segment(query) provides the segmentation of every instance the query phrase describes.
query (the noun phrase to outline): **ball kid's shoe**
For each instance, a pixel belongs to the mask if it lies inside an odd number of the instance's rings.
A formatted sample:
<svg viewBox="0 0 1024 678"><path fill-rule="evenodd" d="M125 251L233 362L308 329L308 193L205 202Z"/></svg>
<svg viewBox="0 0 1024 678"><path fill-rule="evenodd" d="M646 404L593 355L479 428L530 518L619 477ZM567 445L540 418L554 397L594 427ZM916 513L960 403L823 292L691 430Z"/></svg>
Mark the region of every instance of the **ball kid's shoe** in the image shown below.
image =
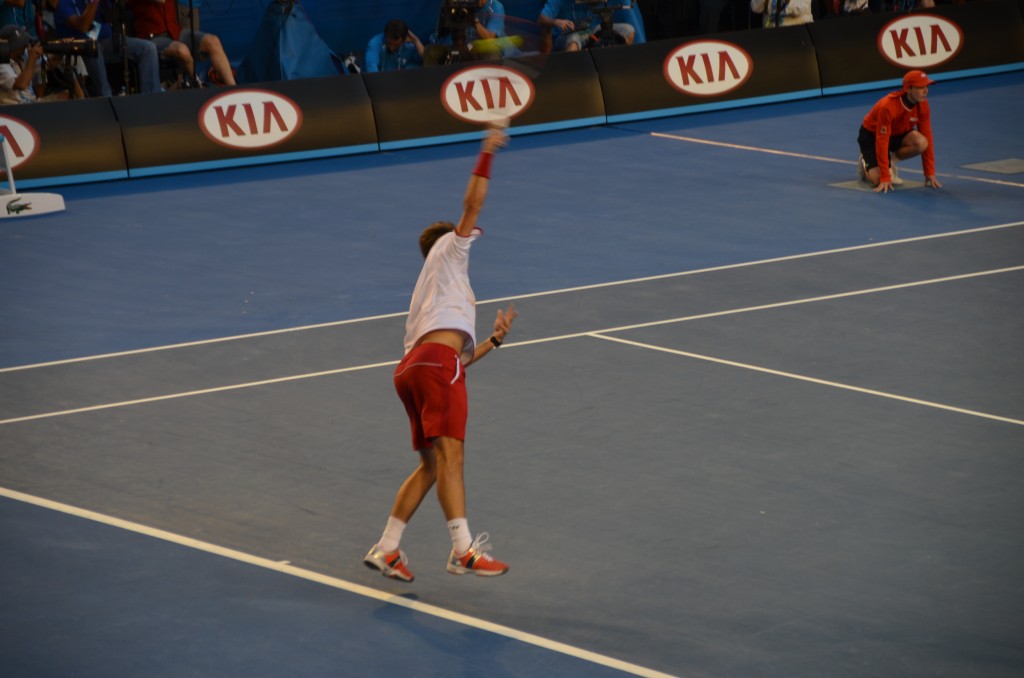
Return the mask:
<svg viewBox="0 0 1024 678"><path fill-rule="evenodd" d="M862 154L857 161L857 174L858 178L862 181L867 181L867 169L866 162Z"/></svg>
<svg viewBox="0 0 1024 678"><path fill-rule="evenodd" d="M898 175L896 167L897 161L894 155L890 155L890 168L891 184L894 186L900 186L904 185L904 180Z"/></svg>
<svg viewBox="0 0 1024 678"><path fill-rule="evenodd" d="M457 555L453 549L450 555L446 568L449 573L461 575L466 574L473 574L479 576L498 576L508 572L509 566L486 553L490 546L485 545L489 538L488 533L481 533L476 538L467 552L461 556Z"/></svg>
<svg viewBox="0 0 1024 678"><path fill-rule="evenodd" d="M374 545L364 559L364 563L368 568L379 570L384 577L406 582L414 581L414 576L405 565L408 561L405 553L399 549L391 553L384 553L378 545Z"/></svg>

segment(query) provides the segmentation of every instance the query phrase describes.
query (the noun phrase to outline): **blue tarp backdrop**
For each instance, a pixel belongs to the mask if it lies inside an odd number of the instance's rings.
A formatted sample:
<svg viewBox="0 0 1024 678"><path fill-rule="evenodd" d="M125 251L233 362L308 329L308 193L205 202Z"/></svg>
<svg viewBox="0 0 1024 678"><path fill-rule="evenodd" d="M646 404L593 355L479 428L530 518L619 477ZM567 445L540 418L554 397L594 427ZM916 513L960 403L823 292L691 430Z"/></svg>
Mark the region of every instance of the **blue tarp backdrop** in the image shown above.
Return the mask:
<svg viewBox="0 0 1024 678"><path fill-rule="evenodd" d="M340 70L340 61L321 38L309 20L301 3L288 3L274 2L269 5L247 54L238 70L240 82L247 83L319 77L339 74Z"/></svg>

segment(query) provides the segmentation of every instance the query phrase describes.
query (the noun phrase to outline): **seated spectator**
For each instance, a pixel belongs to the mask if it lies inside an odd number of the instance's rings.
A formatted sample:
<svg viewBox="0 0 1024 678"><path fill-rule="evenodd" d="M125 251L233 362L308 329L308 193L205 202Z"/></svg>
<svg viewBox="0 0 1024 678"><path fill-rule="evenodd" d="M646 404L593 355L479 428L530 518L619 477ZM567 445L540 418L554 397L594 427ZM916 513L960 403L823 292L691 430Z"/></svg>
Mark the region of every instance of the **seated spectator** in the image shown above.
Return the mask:
<svg viewBox="0 0 1024 678"><path fill-rule="evenodd" d="M45 55L44 49L44 56L39 59L40 72L36 73L37 91L43 86L48 94L44 98L62 98L61 92L75 92L78 99L83 96L77 71L81 70L81 77L85 75L84 68L78 69L81 60L73 56L56 57L52 55ZM37 32L37 20L36 5L40 0L0 0L0 26L15 25L25 29L33 42L39 41L42 34ZM51 3L55 5L55 0L43 0L43 15L48 11ZM37 17L42 28L42 16Z"/></svg>
<svg viewBox="0 0 1024 678"><path fill-rule="evenodd" d="M25 28L33 40L38 40L39 36L35 27L36 15L35 0L0 0L0 26L15 25Z"/></svg>
<svg viewBox="0 0 1024 678"><path fill-rule="evenodd" d="M763 26L767 28L772 27L795 25L813 22L812 5L812 0L751 0L751 10L756 13L761 14L763 18Z"/></svg>
<svg viewBox="0 0 1024 678"><path fill-rule="evenodd" d="M104 12L99 12L100 0L58 0L53 13L55 32L59 38L96 39L100 50L97 57L82 58L89 77L88 89L91 96L111 96L105 61L114 57L116 53L111 25ZM151 41L128 37L122 53L137 66L139 92L144 93L160 92L159 59L155 45Z"/></svg>
<svg viewBox="0 0 1024 678"><path fill-rule="evenodd" d="M544 34L542 38L542 51L577 51L595 44L600 44L600 40L605 38L599 35L603 18L585 5L578 4L575 0L547 0L538 18L539 23ZM630 23L616 22L612 24L613 38L620 44L632 44L637 31Z"/></svg>
<svg viewBox="0 0 1024 678"><path fill-rule="evenodd" d="M472 22L468 25L455 28L448 26L446 20L453 17L440 16L436 32L430 36L430 45L424 53L424 65L444 64L451 61L453 56L457 55L456 60L499 58L503 53L503 48L500 42L505 36L505 8L499 0L478 0L478 8L471 18ZM461 21L463 17L454 17L457 21ZM508 49L515 49L509 42Z"/></svg>
<svg viewBox="0 0 1024 678"><path fill-rule="evenodd" d="M424 46L415 34L410 30L405 22L399 19L394 19L387 22L383 33L377 35L370 39L364 57L364 71L371 72L390 71L417 68L423 65Z"/></svg>
<svg viewBox="0 0 1024 678"><path fill-rule="evenodd" d="M209 60L212 68L211 80L219 84L235 85L236 81L230 62L218 37L214 34L182 28L179 22L177 0L128 0L128 6L133 15L135 36L152 40L163 57L175 61L190 80L189 84L195 86L195 57L190 46L196 45L201 56Z"/></svg>
<svg viewBox="0 0 1024 678"><path fill-rule="evenodd" d="M37 78L40 59L43 55L43 49L39 42L32 38L25 27L9 24L0 29L0 40L5 41L9 52L9 62L0 63L0 105L28 103L44 100L68 99L70 95L68 90L64 89L48 92L45 84ZM79 88L79 98L83 96Z"/></svg>

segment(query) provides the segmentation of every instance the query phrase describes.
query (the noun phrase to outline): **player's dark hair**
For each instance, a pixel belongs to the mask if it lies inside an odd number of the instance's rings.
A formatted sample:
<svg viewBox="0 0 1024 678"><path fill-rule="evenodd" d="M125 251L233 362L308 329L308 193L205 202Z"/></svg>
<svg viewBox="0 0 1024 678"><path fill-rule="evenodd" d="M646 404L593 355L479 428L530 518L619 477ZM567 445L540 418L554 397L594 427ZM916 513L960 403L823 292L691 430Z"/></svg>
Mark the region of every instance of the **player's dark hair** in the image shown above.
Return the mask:
<svg viewBox="0 0 1024 678"><path fill-rule="evenodd" d="M400 19L394 19L387 22L384 31L385 37L392 40L401 39L405 39L408 35L409 29L406 23Z"/></svg>
<svg viewBox="0 0 1024 678"><path fill-rule="evenodd" d="M426 228L422 233L419 239L419 244L423 257L426 258L430 250L438 239L445 234L455 230L455 226L452 222L444 221L439 221Z"/></svg>

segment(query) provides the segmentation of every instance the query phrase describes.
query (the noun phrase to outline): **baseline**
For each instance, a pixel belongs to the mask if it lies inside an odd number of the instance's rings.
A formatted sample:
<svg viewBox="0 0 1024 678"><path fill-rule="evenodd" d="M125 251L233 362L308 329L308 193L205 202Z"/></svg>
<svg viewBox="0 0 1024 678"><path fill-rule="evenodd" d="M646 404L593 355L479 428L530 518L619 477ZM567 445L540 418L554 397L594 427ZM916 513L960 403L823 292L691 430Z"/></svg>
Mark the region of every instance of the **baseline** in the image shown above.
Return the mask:
<svg viewBox="0 0 1024 678"><path fill-rule="evenodd" d="M287 561L276 561L107 515L1 487L0 496L140 534L313 582L359 595L506 637L518 641L635 675L653 678L670 678L670 675L627 662L488 621L361 585L292 565Z"/></svg>

